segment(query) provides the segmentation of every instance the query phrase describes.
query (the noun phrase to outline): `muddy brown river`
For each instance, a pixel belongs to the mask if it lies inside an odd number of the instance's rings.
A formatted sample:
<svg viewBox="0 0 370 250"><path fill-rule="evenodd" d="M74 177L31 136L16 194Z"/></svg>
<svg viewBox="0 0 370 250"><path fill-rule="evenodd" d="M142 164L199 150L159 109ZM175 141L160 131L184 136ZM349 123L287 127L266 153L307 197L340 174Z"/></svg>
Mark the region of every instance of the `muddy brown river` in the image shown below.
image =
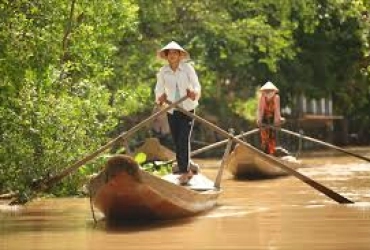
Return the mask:
<svg viewBox="0 0 370 250"><path fill-rule="evenodd" d="M309 166L298 171L356 202L349 205L340 205L311 187L292 176L266 180L246 181L237 181L225 170L222 182L223 192L218 201L218 206L208 212L195 217L173 221L164 221L138 224L108 225L101 219L95 225L91 214L88 198L52 198L35 200L22 207L0 205L0 250L39 249L73 249L77 250L92 249L156 249L160 250L191 249L208 249L212 250L223 249L267 249L274 250L281 249L304 250L320 249L353 250L370 249L370 163L351 157L331 157L311 157L302 159ZM202 171L208 177L215 178L220 160L197 160L203 166Z"/></svg>

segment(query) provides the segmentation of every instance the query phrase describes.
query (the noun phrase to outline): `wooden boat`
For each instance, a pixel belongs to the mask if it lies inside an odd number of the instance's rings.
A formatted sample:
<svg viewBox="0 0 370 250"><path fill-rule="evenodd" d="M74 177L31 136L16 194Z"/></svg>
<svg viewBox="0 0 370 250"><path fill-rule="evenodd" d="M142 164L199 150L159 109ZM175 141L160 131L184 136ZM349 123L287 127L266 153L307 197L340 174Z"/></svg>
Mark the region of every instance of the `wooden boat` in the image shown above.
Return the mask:
<svg viewBox="0 0 370 250"><path fill-rule="evenodd" d="M267 155L261 151L256 152L246 147L238 144L225 160L225 167L237 178L253 179L266 178L271 178L281 176L288 175L288 173L269 160ZM292 168L296 169L302 165L295 157L291 156L283 156L281 157L276 157L276 159L282 162Z"/></svg>
<svg viewBox="0 0 370 250"><path fill-rule="evenodd" d="M106 168L90 181L89 188L92 204L102 212L107 220L142 220L165 219L174 219L191 216L208 210L214 207L221 191L214 188L213 182L200 174L194 176L187 186L182 186L177 183L176 175L169 175L162 178L143 171L135 161L130 157L126 155L118 155L109 159Z"/></svg>
<svg viewBox="0 0 370 250"><path fill-rule="evenodd" d="M163 161L167 161L175 158L175 153L171 150L164 146L159 142L158 138L153 137L151 138L147 138L143 144L135 150L134 155L135 155L139 153L145 153L147 158L147 161L154 161L158 160Z"/></svg>
<svg viewBox="0 0 370 250"><path fill-rule="evenodd" d="M147 138L143 144L134 151L134 155L138 154L139 153L144 153L146 156L146 160L147 162L158 161L167 161L174 160L176 156L174 152L161 144L158 138L153 137L151 138ZM190 168L193 172L197 172L199 171L199 167L196 163L191 160L190 161ZM176 161L173 165L173 171L174 173L179 171Z"/></svg>

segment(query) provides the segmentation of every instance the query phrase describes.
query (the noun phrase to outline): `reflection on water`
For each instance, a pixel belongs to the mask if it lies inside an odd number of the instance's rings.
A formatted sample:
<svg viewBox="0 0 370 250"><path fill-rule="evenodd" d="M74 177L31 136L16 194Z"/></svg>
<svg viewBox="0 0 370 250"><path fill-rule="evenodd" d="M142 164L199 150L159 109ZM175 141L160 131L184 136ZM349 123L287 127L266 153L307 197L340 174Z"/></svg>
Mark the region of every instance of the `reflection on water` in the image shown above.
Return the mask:
<svg viewBox="0 0 370 250"><path fill-rule="evenodd" d="M370 183L368 179L370 174L370 164L346 158L343 164L334 156L331 162L329 158L315 160L306 159L310 166L299 171L357 203L348 205L339 205L324 195L292 176L275 179L255 181L235 181L230 174L226 171L222 182L224 190L215 209L196 217L173 221L164 221L136 224L108 224L102 219L95 225L92 219L88 199L52 199L36 200L23 207L11 207L0 204L0 249L149 249L294 249L370 249ZM202 169L204 173L211 178L215 178L217 161L200 161L210 167Z"/></svg>

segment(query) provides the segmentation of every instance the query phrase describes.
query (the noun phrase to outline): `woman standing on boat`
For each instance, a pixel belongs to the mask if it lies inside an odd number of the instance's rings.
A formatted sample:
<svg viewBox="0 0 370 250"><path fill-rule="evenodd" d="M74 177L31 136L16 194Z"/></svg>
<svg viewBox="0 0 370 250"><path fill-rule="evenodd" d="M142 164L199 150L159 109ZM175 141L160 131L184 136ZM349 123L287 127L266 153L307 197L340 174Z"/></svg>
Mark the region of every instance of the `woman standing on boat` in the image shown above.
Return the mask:
<svg viewBox="0 0 370 250"><path fill-rule="evenodd" d="M280 113L280 98L278 94L278 89L272 82L268 81L260 88L261 96L258 103L257 116L257 123L260 128L261 147L264 152L268 154L275 154L276 150L276 130L270 126L280 126L282 119Z"/></svg>
<svg viewBox="0 0 370 250"><path fill-rule="evenodd" d="M201 93L201 87L196 73L193 67L183 60L189 59L189 53L178 44L176 42L172 41L160 50L157 54L159 58L167 60L168 64L162 67L157 74L157 83L155 88L156 102L160 105L164 104L166 101L175 102L187 94L188 98L180 104L181 107L193 113L198 104ZM189 167L190 157L190 138L194 122L192 118L175 109L173 109L168 111L168 120L172 137L175 145L176 158L180 174L179 180L181 184L185 184L192 178L193 174Z"/></svg>

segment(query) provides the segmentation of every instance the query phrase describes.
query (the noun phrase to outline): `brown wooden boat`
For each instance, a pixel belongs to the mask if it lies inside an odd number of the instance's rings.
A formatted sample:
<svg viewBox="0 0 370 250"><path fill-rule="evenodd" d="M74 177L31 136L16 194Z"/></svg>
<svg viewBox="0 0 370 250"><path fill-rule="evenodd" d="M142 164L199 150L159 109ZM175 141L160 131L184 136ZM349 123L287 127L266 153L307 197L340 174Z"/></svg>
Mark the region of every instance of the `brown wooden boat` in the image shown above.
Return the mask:
<svg viewBox="0 0 370 250"><path fill-rule="evenodd" d="M240 145L236 145L234 149L225 160L225 167L237 178L253 179L266 178L271 178L281 176L288 175L288 173L279 167L274 164L271 160L269 160L267 155L261 151L254 151L244 146ZM296 160L296 158L292 156L275 157L275 158L292 168L295 169L301 166L300 161Z"/></svg>
<svg viewBox="0 0 370 250"><path fill-rule="evenodd" d="M107 220L141 220L164 219L174 219L191 216L208 210L214 207L221 191L214 188L213 182L200 174L194 175L193 179L189 182L190 186L182 186L177 184L177 179L175 175L169 175L164 178L159 177L143 171L135 161L130 157L126 155L118 155L109 159L106 168L90 181L89 187L92 204L102 212ZM192 181L198 184L192 183Z"/></svg>
<svg viewBox="0 0 370 250"><path fill-rule="evenodd" d="M147 162L154 161L174 161L173 167L173 171L174 173L179 171L177 164L175 160L176 154L171 150L161 144L158 138L152 137L151 138L147 138L143 144L134 151L134 155L137 155L139 153L144 153L146 156L146 160ZM199 170L199 166L194 161L190 160L190 169L194 172L198 172Z"/></svg>
<svg viewBox="0 0 370 250"><path fill-rule="evenodd" d="M175 153L171 150L161 144L158 138L153 137L151 138L147 138L142 145L135 150L134 155L135 155L139 153L145 153L147 158L146 160L149 161L153 161L158 160L163 161L167 161L175 158Z"/></svg>

